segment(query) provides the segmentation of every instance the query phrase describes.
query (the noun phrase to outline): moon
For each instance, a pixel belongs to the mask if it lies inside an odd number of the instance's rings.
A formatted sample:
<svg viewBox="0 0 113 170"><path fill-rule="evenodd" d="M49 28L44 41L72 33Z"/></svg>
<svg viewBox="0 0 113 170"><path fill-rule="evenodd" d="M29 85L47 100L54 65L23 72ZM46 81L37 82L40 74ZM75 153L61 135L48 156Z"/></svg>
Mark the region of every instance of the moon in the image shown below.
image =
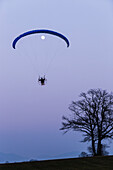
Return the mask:
<svg viewBox="0 0 113 170"><path fill-rule="evenodd" d="M44 40L45 38L44 34L43 36L42 34L41 39Z"/></svg>

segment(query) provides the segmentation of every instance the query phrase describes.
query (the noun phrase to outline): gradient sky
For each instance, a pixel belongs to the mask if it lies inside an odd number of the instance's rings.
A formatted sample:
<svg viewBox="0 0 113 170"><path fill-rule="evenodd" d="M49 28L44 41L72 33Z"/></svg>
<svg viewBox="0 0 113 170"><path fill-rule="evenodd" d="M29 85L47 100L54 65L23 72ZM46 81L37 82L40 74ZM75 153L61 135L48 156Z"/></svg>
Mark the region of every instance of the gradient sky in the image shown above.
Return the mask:
<svg viewBox="0 0 113 170"><path fill-rule="evenodd" d="M81 137L81 133L70 132L65 135L59 130L62 120L62 116L71 114L68 107L72 100L78 100L78 97L81 92L85 92L92 88L100 88L105 89L109 92L113 91L113 50L112 46L113 42L113 2L110 0L54 0L5 0L0 2L0 151L6 153L15 153L29 159L33 158L37 159L41 157L44 158L49 158L61 154L74 151L76 156L82 151L86 151L88 145L80 143ZM47 75L48 82L47 82L46 86L42 87L37 83L37 72L25 55L21 56L18 52L18 50L14 50L11 45L15 37L26 31L40 28L45 28L58 31L58 32L62 33L68 37L70 41L70 47L67 49L63 43L62 43ZM113 144L111 144L110 153L113 154ZM54 44L54 40L52 40L52 44ZM21 42L17 45L21 46Z"/></svg>

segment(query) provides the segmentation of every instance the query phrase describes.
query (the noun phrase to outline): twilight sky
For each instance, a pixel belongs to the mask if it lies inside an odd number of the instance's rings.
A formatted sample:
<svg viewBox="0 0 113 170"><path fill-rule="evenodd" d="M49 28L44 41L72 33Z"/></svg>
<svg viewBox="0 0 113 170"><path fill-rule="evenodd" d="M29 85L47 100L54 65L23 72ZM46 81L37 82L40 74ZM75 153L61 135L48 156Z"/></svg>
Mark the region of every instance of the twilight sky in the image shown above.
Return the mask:
<svg viewBox="0 0 113 170"><path fill-rule="evenodd" d="M72 100L78 100L78 97L81 92L86 92L91 88L100 88L105 89L109 92L113 91L113 50L112 46L113 42L113 4L112 0L61 0L11 0L0 1L0 152L9 153L14 153L22 156L28 159L50 158L62 154L74 151L76 156L82 151L86 151L88 145L78 142L82 139L80 133L70 132L63 136L60 130L62 120L62 116L70 114L68 107ZM48 37L44 40L39 39L38 43L45 43L44 48L42 44L40 44L35 52L33 43L27 47L33 47L33 51L30 48L31 56L28 56L29 52L27 54L24 50L27 43L31 41L31 37L19 42L16 51L12 47L12 42L16 36L26 31L39 28L44 28L58 31L68 37L70 42L70 46L67 50L65 43L60 39L53 37ZM39 56L47 54L47 58L54 53L56 47L55 57L47 74L47 82L46 86L42 87L37 83L38 73L37 65L39 68L42 61L42 57ZM113 144L111 144L110 153L113 154ZM37 62L35 55L36 55L40 58ZM37 42L35 38L33 42Z"/></svg>

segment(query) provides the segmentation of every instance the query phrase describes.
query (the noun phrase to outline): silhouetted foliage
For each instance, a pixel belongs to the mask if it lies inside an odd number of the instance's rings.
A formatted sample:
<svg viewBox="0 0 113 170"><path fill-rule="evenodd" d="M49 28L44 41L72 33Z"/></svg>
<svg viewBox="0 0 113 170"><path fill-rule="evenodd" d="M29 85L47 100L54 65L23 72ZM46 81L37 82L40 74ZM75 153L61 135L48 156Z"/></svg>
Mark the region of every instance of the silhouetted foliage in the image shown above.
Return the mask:
<svg viewBox="0 0 113 170"><path fill-rule="evenodd" d="M81 152L79 156L80 157L88 157L88 154L85 152Z"/></svg>
<svg viewBox="0 0 113 170"><path fill-rule="evenodd" d="M108 93L106 90L96 89L92 89L85 93L81 93L80 96L82 99L77 101L73 101L69 107L69 109L72 113L72 116L68 118L68 117L63 116L62 118L63 120L62 124L62 128L59 130L63 130L64 132L65 133L72 129L72 130L77 131L79 131L83 133L84 138L82 142L90 142L91 140L91 147L93 156L99 155L103 155L103 148L102 141L106 139L113 139L113 95L112 93ZM97 147L96 145L97 143Z"/></svg>
<svg viewBox="0 0 113 170"><path fill-rule="evenodd" d="M102 144L102 155L105 156L109 155L109 152L105 150L107 149L105 148L109 148L110 147L105 144Z"/></svg>

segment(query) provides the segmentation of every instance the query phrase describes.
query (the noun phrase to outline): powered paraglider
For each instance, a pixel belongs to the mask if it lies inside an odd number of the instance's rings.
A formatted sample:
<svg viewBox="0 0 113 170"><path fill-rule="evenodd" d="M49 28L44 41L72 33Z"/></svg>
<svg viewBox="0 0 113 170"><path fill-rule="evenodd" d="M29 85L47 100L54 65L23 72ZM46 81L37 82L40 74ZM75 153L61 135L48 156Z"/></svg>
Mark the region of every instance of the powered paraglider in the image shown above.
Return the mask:
<svg viewBox="0 0 113 170"><path fill-rule="evenodd" d="M45 34L54 36L59 38L65 42L67 47L69 47L70 44L68 38L62 34L52 30L44 29L36 29L38 30L33 30L25 32L16 37L13 42L12 45L12 46L15 50L17 46L17 42L24 38L25 37L32 35L41 34ZM38 83L39 81L41 85L44 85L45 84L45 80L46 80L44 75L43 77L42 76L39 80L38 78ZM45 36L42 36L41 39L44 40L45 38ZM45 75L45 73L43 74ZM44 79L42 78L44 77ZM42 81L44 80L44 82ZM33 47L33 44L32 45ZM37 49L38 51L38 48ZM40 75L39 76L40 78Z"/></svg>

